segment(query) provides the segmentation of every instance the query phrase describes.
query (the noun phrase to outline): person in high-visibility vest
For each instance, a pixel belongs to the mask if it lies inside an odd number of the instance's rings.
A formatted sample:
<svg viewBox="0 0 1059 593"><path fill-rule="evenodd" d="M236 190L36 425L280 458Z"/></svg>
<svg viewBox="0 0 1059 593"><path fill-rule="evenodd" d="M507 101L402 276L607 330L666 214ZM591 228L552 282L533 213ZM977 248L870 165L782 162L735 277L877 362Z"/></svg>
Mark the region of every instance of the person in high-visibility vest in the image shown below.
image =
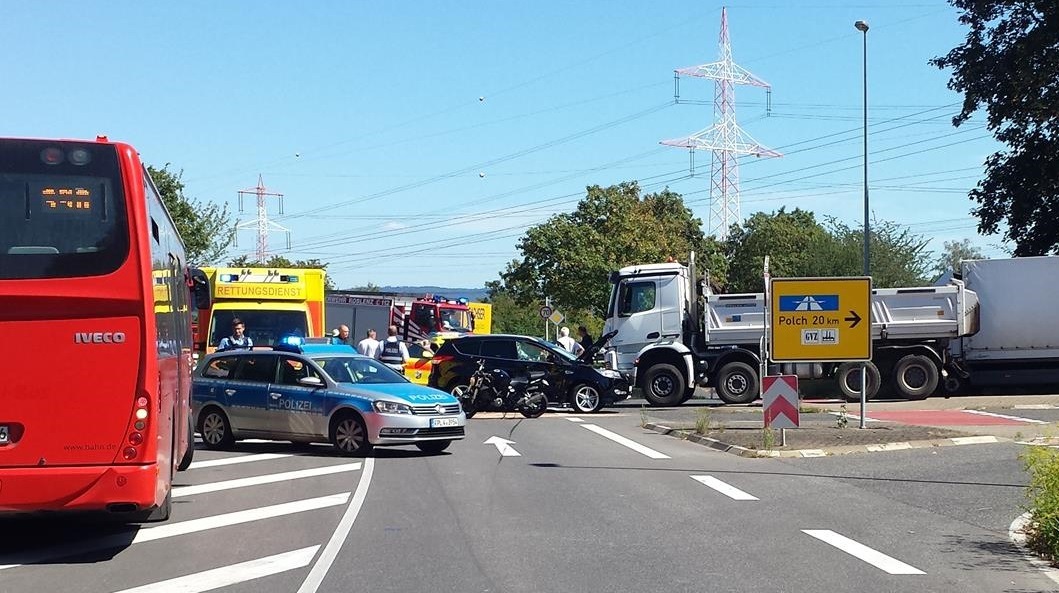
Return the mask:
<svg viewBox="0 0 1059 593"><path fill-rule="evenodd" d="M404 374L404 366L410 357L406 346L398 337L398 329L396 325L390 325L388 329L388 338L383 342L377 352L377 359L399 373Z"/></svg>

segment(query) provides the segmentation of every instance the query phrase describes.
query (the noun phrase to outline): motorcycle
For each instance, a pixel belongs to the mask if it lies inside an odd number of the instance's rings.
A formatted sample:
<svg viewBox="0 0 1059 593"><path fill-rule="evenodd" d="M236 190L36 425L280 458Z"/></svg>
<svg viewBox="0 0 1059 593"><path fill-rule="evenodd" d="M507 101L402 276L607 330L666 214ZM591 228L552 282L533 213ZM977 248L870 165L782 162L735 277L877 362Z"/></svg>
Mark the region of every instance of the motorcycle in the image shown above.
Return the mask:
<svg viewBox="0 0 1059 593"><path fill-rule="evenodd" d="M517 411L527 418L537 418L546 411L548 403L545 391L548 384L545 378L547 373L540 371L532 371L526 376L513 376L501 369L485 370L485 361L480 359L478 363L478 368L470 378L468 387L458 398L467 418L471 418L479 411Z"/></svg>

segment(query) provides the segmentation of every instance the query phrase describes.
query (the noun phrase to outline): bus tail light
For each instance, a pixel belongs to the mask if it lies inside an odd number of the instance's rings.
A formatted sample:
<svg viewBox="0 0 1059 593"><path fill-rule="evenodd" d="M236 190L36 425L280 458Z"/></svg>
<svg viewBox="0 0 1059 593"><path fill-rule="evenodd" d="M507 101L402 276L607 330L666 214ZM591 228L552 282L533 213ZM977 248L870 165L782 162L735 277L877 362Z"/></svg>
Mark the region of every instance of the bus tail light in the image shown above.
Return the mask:
<svg viewBox="0 0 1059 593"><path fill-rule="evenodd" d="M127 441L128 445L122 451L122 456L126 461L130 461L136 458L139 454L138 447L144 444L145 439L144 432L148 427L148 423L150 403L150 398L145 395L136 397L133 415L134 420L127 436Z"/></svg>

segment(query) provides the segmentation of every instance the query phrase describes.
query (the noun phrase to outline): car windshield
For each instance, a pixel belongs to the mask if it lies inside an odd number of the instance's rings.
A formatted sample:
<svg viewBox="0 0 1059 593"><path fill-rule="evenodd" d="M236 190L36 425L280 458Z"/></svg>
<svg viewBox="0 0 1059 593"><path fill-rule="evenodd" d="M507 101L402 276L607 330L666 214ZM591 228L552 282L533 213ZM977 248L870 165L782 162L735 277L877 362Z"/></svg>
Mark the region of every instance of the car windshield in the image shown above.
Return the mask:
<svg viewBox="0 0 1059 593"><path fill-rule="evenodd" d="M361 385L368 384L385 384L408 383L407 379L383 364L369 358L363 357L347 356L349 357L336 357L314 358L314 360L336 383Z"/></svg>

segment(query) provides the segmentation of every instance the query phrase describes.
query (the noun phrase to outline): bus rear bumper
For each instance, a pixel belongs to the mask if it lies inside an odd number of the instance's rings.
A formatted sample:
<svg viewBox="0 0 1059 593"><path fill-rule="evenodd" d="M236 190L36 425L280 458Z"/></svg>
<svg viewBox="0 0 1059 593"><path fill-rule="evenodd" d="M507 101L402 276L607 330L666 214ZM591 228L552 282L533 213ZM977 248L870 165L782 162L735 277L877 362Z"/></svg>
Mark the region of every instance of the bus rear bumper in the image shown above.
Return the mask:
<svg viewBox="0 0 1059 593"><path fill-rule="evenodd" d="M0 514L13 514L42 511L104 511L125 512L148 509L158 506L165 497L165 485L159 484L157 464L132 466L93 466L4 468L0 469Z"/></svg>

